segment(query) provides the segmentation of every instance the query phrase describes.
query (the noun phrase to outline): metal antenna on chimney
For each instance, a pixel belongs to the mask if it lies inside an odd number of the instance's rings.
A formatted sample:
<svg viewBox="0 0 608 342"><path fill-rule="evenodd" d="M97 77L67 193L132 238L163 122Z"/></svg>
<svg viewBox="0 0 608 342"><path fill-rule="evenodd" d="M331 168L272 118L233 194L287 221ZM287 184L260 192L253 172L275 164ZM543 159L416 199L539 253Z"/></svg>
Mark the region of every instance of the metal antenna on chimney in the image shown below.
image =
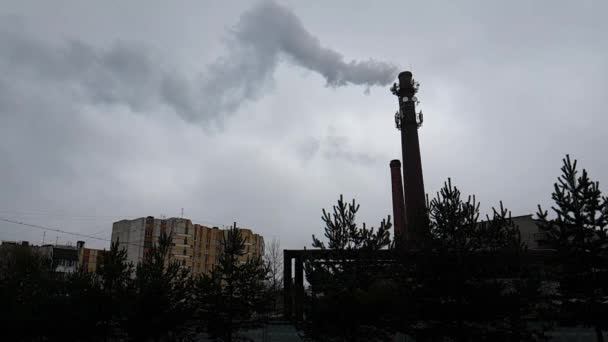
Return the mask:
<svg viewBox="0 0 608 342"><path fill-rule="evenodd" d="M43 231L43 234L42 245L46 244L45 243L45 241L46 231Z"/></svg>

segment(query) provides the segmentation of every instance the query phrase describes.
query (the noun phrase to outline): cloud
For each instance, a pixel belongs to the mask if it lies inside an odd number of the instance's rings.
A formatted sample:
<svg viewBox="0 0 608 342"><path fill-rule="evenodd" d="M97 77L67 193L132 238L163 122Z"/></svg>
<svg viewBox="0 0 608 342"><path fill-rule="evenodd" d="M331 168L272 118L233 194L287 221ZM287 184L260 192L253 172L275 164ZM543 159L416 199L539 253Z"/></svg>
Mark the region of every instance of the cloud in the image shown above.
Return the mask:
<svg viewBox="0 0 608 342"><path fill-rule="evenodd" d="M367 153L361 151L357 151L351 144L349 139L345 136L329 135L326 137L324 142L325 146L324 156L329 159L345 160L346 161L357 164L369 165L373 163L378 159Z"/></svg>
<svg viewBox="0 0 608 342"><path fill-rule="evenodd" d="M371 165L378 161L378 156L368 153L364 150L358 151L349 137L345 136L336 135L333 128L330 127L328 134L321 139L311 137L303 139L295 144L295 151L296 155L301 161L306 162L311 161L319 152L327 161L344 161L355 164L366 165Z"/></svg>
<svg viewBox="0 0 608 342"><path fill-rule="evenodd" d="M142 0L132 0L119 7L100 2L83 5L78 0L61 7L62 15L48 16L58 10L51 2L7 1L2 10L22 19L0 23L0 209L63 214L63 220L37 214L25 217L12 212L12 219L90 234L104 229L109 238L112 221L137 215L179 215L181 207L194 221L231 224L235 220L268 236L279 236L285 248L299 248L310 243L310 234L322 232L320 208L331 206L340 193L362 202L361 221L374 222L391 212L389 160L401 157L399 134L391 118L397 104L388 89L373 89L372 96L361 96L366 84L356 85L350 58L376 57L413 65L415 77L422 83L420 97L426 121L419 134L426 191L433 194L449 176L466 193L477 194L484 210L502 200L516 215L534 212L537 202L549 208L552 185L558 177L561 157L570 152L606 192L608 159L599 157L608 148L605 137L608 54L602 33L608 30L604 5L548 4L523 1L501 5L472 2L430 7L427 2L398 4L388 12L386 7L340 0L330 6L315 6L287 0L307 26L283 15L291 11L268 2L245 11L240 1L222 2L222 6L195 1L188 6L154 5ZM26 239L40 243L42 232L0 222L0 239ZM246 35L245 28L263 30L271 19L284 27L264 35ZM322 86L336 87L343 83L355 85L335 91ZM225 40L216 40L230 26ZM205 134L221 123L224 128ZM72 216L100 216L84 220ZM405 13L416 13L403 22ZM61 235L59 242L74 238Z"/></svg>
<svg viewBox="0 0 608 342"><path fill-rule="evenodd" d="M301 141L296 144L295 149L296 154L302 161L306 162L312 159L316 155L319 150L320 146L320 140L310 137Z"/></svg>
<svg viewBox="0 0 608 342"><path fill-rule="evenodd" d="M261 65L274 65L280 53L286 54L299 66L318 73L322 75L330 86L342 86L350 84L370 86L381 86L386 85L393 81L399 69L393 64L372 59L360 61L354 60L347 62L339 52L321 45L319 39L307 31L300 19L290 10L273 2L264 2L243 14L233 33L236 40L252 50L254 58L259 60Z"/></svg>
<svg viewBox="0 0 608 342"><path fill-rule="evenodd" d="M231 31L227 43L227 53L206 67L201 74L190 77L178 73L174 67L168 66L148 48L133 43L117 42L107 49L97 48L80 41L74 40L55 45L38 40L20 31L0 26L0 62L3 68L16 70L20 77L29 78L52 85L71 89L75 100L83 104L128 106L134 112L145 113L160 106L166 106L187 122L221 125L225 115L234 112L247 101L258 99L263 93L283 55L289 57L296 65L321 74L330 86L363 85L368 87L387 84L394 79L397 69L393 64L372 60L346 62L341 54L320 44L319 40L307 31L297 16L289 10L272 2L266 2L246 11Z"/></svg>

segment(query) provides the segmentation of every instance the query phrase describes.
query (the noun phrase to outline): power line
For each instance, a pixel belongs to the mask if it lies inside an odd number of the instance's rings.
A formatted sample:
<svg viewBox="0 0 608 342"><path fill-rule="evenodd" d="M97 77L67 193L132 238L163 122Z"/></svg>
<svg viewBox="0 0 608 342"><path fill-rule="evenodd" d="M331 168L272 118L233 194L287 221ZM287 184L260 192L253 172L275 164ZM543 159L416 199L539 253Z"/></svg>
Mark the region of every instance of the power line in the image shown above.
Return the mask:
<svg viewBox="0 0 608 342"><path fill-rule="evenodd" d="M110 241L107 239L93 236L77 233L65 231L60 229L52 228L34 224L11 220L10 219L0 218L0 221L21 225L48 231L52 231L64 234L72 235L82 237L104 241Z"/></svg>
<svg viewBox="0 0 608 342"><path fill-rule="evenodd" d="M102 238L97 236L92 236L101 233L97 232L91 235L84 234L71 232L60 229L48 227L40 225L28 223L7 218L1 218L0 216L0 221L33 228L39 229L45 231L52 231L58 233L80 237L86 240L90 240L90 239L112 243L111 239ZM227 225L212 222L195 218L191 218L191 220L200 222L206 224L210 224L210 226L216 226L221 227L225 229ZM121 244L131 245L137 247L146 248L142 245L131 242L121 242ZM103 216L95 216L91 215L90 217L126 217L124 216L113 215ZM11 210L0 210L0 212L6 212ZM130 216L139 218L140 216ZM46 215L42 213L38 215ZM82 217L88 217L86 216L79 216ZM18 217L21 215L15 215ZM136 242L142 242L141 240Z"/></svg>
<svg viewBox="0 0 608 342"><path fill-rule="evenodd" d="M52 228L39 225L16 221L4 218L0 218L0 221L2 221L10 223L29 227L39 229L46 231L51 231L63 234L76 236L88 239L92 239L102 241L108 242L112 242L111 240L94 236L84 234L71 232L60 229ZM139 247L143 247L145 246L131 243L124 243L126 244L135 246Z"/></svg>
<svg viewBox="0 0 608 342"><path fill-rule="evenodd" d="M103 229L96 232L90 234L92 235L98 235L102 233L106 233L108 231L105 229Z"/></svg>
<svg viewBox="0 0 608 342"><path fill-rule="evenodd" d="M77 215L57 213L30 211L4 210L0 210L0 214L1 213L13 216L39 216L61 218L86 219L98 219L127 218L136 218L142 216L132 215Z"/></svg>
<svg viewBox="0 0 608 342"><path fill-rule="evenodd" d="M129 219L144 218L147 216L137 215L73 215L62 213L54 213L42 210L22 210L4 209L0 209L1 214L17 218L26 218L29 216L39 216L51 218L62 219L87 220L104 219L110 219L114 218L121 219ZM227 226L227 223L222 223L214 222L214 220L208 220L191 217L192 223L199 222L205 224L221 227L222 226ZM182 217L183 219L183 213L180 213ZM178 215L176 218L180 218Z"/></svg>

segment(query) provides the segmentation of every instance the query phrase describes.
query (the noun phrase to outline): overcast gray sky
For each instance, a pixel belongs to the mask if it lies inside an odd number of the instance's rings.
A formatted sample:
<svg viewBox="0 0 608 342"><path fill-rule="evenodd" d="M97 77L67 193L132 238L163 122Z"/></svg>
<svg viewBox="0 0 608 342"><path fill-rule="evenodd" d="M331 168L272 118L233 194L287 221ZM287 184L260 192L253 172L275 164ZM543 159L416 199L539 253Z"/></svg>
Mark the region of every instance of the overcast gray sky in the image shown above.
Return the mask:
<svg viewBox="0 0 608 342"><path fill-rule="evenodd" d="M391 212L389 161L400 157L399 132L394 128L393 115L398 106L387 86L399 70L411 69L422 87L418 96L426 119L420 133L425 190L433 195L448 177L466 194L476 194L485 212L501 200L516 215L534 213L538 204L547 204L564 155L569 152L608 191L606 92L608 88L608 1L279 1L272 3L237 1L9 1L0 4L0 217L108 238L113 220L153 215L179 216L181 207L194 222L218 225L237 223L263 234L266 239L279 238L284 248L310 246L311 234L322 234L321 208L329 208L341 194L361 202L360 220L375 226ZM41 242L42 231L0 221L0 239ZM47 232L46 241L75 242L76 237ZM107 247L105 242L89 240L90 246Z"/></svg>

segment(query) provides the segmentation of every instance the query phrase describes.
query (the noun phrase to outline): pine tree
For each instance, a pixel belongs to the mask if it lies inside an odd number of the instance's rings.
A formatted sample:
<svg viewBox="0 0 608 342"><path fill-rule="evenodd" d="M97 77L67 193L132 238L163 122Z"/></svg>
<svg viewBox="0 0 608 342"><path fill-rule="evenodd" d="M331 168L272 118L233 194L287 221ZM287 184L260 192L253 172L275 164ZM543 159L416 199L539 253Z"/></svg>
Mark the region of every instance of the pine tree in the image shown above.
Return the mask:
<svg viewBox="0 0 608 342"><path fill-rule="evenodd" d="M405 294L408 309L405 321L409 328L407 332L417 339L441 340L445 339L458 341L475 340L507 341L512 340L533 340L538 333L525 324L525 316L531 312L535 290L529 288L528 282L522 280L522 266L520 256L523 249L518 228L511 219L510 212L500 203L499 209L492 208L492 216L487 215L485 221L480 221L479 204L474 196L462 197L460 190L448 180L428 205L429 219L429 238L421 248L415 251L410 260L403 260L404 268L402 283L410 282Z"/></svg>
<svg viewBox="0 0 608 342"><path fill-rule="evenodd" d="M28 246L9 246L0 246L0 299L1 303L0 316L0 327L3 335L18 341L29 341L40 340L47 337L52 332L53 326L52 322L56 322L55 312L52 305L56 298L57 280L52 274L50 260Z"/></svg>
<svg viewBox="0 0 608 342"><path fill-rule="evenodd" d="M68 275L62 283L61 291L62 293L61 300L56 305L56 309L61 312L57 321L59 325L61 339L67 340L71 339L75 341L84 341L97 340L109 335L108 326L105 324L108 310L116 310L116 307L111 307L109 300L113 300L104 295L98 276L82 267L74 273ZM64 336L66 331L70 332L69 337Z"/></svg>
<svg viewBox="0 0 608 342"><path fill-rule="evenodd" d="M213 270L210 275L205 275L200 278L198 284L198 289L201 311L201 315L207 324L207 331L211 336L227 341L232 341L235 333L253 319L255 314L259 314L268 309L269 301L265 284L268 279L268 270L260 257L246 257L245 239L236 225L225 232L221 241L221 250L217 266Z"/></svg>
<svg viewBox="0 0 608 342"><path fill-rule="evenodd" d="M96 272L101 282L102 287L107 294L114 295L119 292L124 290L128 285L130 283L133 270L133 265L127 261L127 253L126 249L120 248L120 244L118 240L111 243L110 251L105 251L102 253L101 262L97 268Z"/></svg>
<svg viewBox="0 0 608 342"><path fill-rule="evenodd" d="M505 208L501 201L499 209L492 208L492 217L486 215L486 220L482 222L479 221L480 214L479 210L480 204L474 196L468 196L466 201L462 199L460 190L451 183L449 178L441 190L431 202L427 204L430 218L430 241L434 247L463 253L504 250L508 248L518 249L522 247L519 231L511 219L509 210Z"/></svg>
<svg viewBox="0 0 608 342"><path fill-rule="evenodd" d="M562 173L554 187L552 198L555 203L552 210L556 217L551 220L547 211L538 206L539 227L547 234L549 244L557 249L559 266L557 274L560 284L560 291L562 295L561 318L570 324L582 324L593 327L598 341L603 341L603 330L608 329L608 266L606 262L608 255L608 198L601 195L598 182L593 182L584 168L579 177L576 159L573 163L568 155L563 160Z"/></svg>
<svg viewBox="0 0 608 342"><path fill-rule="evenodd" d="M169 255L172 245L172 234L161 232L157 241L144 256L144 260L138 264L136 270L134 307L129 320L129 335L137 339L158 338L169 335L174 335L190 316L191 304L188 288L190 286L188 270L184 268L176 261L169 261Z"/></svg>
<svg viewBox="0 0 608 342"><path fill-rule="evenodd" d="M389 216L381 222L378 229L367 227L365 223L358 227L356 215L360 207L354 199L348 204L340 194L337 205L333 206L333 214L323 209L321 218L325 226L324 233L327 243L322 241L313 235L313 247L326 251L327 259L321 260L305 260L304 268L311 289L309 315L312 319L311 334L318 336L334 336L347 340L359 340L363 341L380 340L388 336L381 321L386 311L382 306L389 304L387 300L391 293L384 282L389 278L386 265L377 260L377 250L388 248L391 244L390 233L391 224Z"/></svg>
<svg viewBox="0 0 608 342"><path fill-rule="evenodd" d="M127 261L127 249L121 248L118 240L111 243L110 249L102 254L101 261L96 270L97 278L100 286L103 304L100 310L101 311L99 324L103 327L104 335L111 336L120 329L124 331L126 320L132 297L132 283L133 265Z"/></svg>
<svg viewBox="0 0 608 342"><path fill-rule="evenodd" d="M360 207L353 198L352 204L344 202L343 195L340 195L337 206L333 206L333 215L324 209L322 219L325 224L324 235L328 239L328 244L327 248L331 250L377 250L386 247L390 244L390 229L392 226L390 222L390 214L387 219L382 221L376 232L372 226L369 230L364 222L362 227L358 227L356 221L356 215ZM313 248L326 249L325 244L313 235Z"/></svg>

